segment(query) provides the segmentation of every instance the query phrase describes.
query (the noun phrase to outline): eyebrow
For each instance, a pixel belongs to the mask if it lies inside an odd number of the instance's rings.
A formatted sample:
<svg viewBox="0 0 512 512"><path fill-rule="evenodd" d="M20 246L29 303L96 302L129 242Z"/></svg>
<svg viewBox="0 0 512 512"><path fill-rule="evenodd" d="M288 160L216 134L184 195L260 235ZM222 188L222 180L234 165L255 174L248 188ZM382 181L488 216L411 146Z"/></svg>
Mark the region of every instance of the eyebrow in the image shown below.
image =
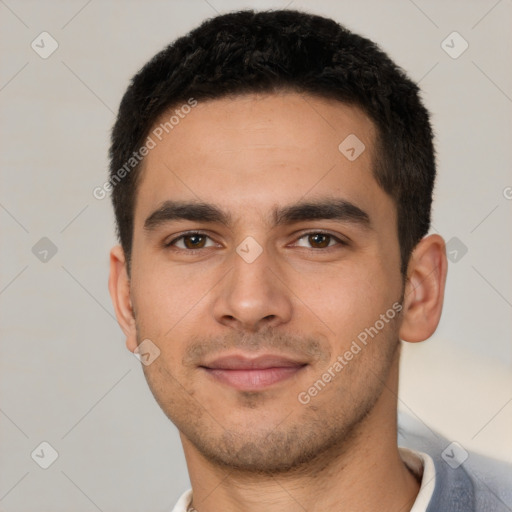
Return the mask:
<svg viewBox="0 0 512 512"><path fill-rule="evenodd" d="M316 220L335 220L357 224L365 228L371 228L370 215L352 203L343 199L326 199L306 202L301 202L280 208L274 208L271 215L273 226L292 224L298 222ZM215 205L202 202L184 202L167 200L162 205L147 217L144 223L144 230L150 232L155 230L162 225L168 222L178 220L186 220L210 223L219 223L227 226L232 224L232 216Z"/></svg>
<svg viewBox="0 0 512 512"><path fill-rule="evenodd" d="M220 223L226 225L230 224L231 216L224 212L216 206L211 204L194 202L190 203L167 200L159 208L146 218L144 225L145 231L151 231L155 230L161 225L174 220L185 220L214 223Z"/></svg>
<svg viewBox="0 0 512 512"><path fill-rule="evenodd" d="M369 215L357 206L347 200L341 199L329 199L310 202L302 202L279 209L274 210L274 225L290 224L296 222L314 220L335 220L353 223L369 228L371 223Z"/></svg>

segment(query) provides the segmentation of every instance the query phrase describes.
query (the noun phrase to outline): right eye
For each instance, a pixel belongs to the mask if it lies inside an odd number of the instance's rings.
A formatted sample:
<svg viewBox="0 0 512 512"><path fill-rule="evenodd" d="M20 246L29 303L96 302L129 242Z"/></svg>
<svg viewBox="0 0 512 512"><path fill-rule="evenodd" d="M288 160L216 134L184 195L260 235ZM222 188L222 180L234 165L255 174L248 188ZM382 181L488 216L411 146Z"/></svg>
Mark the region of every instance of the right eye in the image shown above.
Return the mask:
<svg viewBox="0 0 512 512"><path fill-rule="evenodd" d="M180 235L169 242L165 244L165 247L175 247L181 250L188 251L200 249L215 246L215 243L206 234L199 232L189 232Z"/></svg>

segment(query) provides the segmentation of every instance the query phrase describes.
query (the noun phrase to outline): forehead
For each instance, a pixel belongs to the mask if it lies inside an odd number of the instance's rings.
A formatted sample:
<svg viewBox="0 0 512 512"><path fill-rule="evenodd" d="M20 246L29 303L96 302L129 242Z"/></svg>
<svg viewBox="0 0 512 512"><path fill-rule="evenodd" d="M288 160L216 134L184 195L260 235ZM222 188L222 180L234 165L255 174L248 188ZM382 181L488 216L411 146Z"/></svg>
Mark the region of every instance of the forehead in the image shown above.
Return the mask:
<svg viewBox="0 0 512 512"><path fill-rule="evenodd" d="M200 201L217 204L225 210L260 212L263 216L270 208L300 200L328 195L343 198L378 211L378 204L391 201L377 184L373 176L375 128L373 122L359 108L336 101L296 93L254 94L197 102L196 107L180 110L179 104L162 115L149 134L155 145L144 159L138 188L135 215L135 229L148 212L166 200Z"/></svg>

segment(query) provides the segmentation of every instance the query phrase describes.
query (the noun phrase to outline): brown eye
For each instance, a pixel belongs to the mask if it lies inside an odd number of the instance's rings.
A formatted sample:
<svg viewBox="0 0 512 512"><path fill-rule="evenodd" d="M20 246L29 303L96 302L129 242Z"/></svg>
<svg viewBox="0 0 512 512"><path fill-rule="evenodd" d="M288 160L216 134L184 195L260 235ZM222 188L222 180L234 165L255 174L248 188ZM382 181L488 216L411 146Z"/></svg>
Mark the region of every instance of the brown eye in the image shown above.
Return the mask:
<svg viewBox="0 0 512 512"><path fill-rule="evenodd" d="M195 249L202 248L205 246L206 240L207 237L203 235L197 234L192 234L194 235L189 235L183 236L183 241L186 248L191 249Z"/></svg>
<svg viewBox="0 0 512 512"><path fill-rule="evenodd" d="M327 233L318 231L316 232L311 232L303 234L296 242L296 246L317 250L322 249L330 249L341 248L348 245L345 241L334 235Z"/></svg>
<svg viewBox="0 0 512 512"><path fill-rule="evenodd" d="M314 233L316 234L312 234L308 235L308 241L310 245L314 248L324 248L329 246L331 240L331 236L326 234L320 233Z"/></svg>
<svg viewBox="0 0 512 512"><path fill-rule="evenodd" d="M182 235L176 238L165 244L165 247L169 248L174 247L178 249L183 251L206 248L215 246L215 244L208 235L198 232L189 232Z"/></svg>

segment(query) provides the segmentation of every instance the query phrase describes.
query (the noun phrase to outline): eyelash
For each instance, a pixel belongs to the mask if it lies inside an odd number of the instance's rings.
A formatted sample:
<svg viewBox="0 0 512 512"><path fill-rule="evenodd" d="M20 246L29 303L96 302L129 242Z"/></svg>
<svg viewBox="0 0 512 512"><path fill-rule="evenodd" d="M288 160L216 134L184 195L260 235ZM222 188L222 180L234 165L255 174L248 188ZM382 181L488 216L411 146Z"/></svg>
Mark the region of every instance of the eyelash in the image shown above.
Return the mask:
<svg viewBox="0 0 512 512"><path fill-rule="evenodd" d="M328 232L320 230L312 230L314 231L303 232L297 239L297 241L309 236L318 234L327 236L338 243L334 245L329 245L324 248L306 248L313 251L321 251L325 252L340 247L344 247L349 245L349 243ZM211 237L205 233L200 231L188 231L172 239L171 241L164 243L164 248L171 249L178 241L190 236L203 236L211 239ZM192 249L175 248L175 250L181 251L193 254L206 248Z"/></svg>

